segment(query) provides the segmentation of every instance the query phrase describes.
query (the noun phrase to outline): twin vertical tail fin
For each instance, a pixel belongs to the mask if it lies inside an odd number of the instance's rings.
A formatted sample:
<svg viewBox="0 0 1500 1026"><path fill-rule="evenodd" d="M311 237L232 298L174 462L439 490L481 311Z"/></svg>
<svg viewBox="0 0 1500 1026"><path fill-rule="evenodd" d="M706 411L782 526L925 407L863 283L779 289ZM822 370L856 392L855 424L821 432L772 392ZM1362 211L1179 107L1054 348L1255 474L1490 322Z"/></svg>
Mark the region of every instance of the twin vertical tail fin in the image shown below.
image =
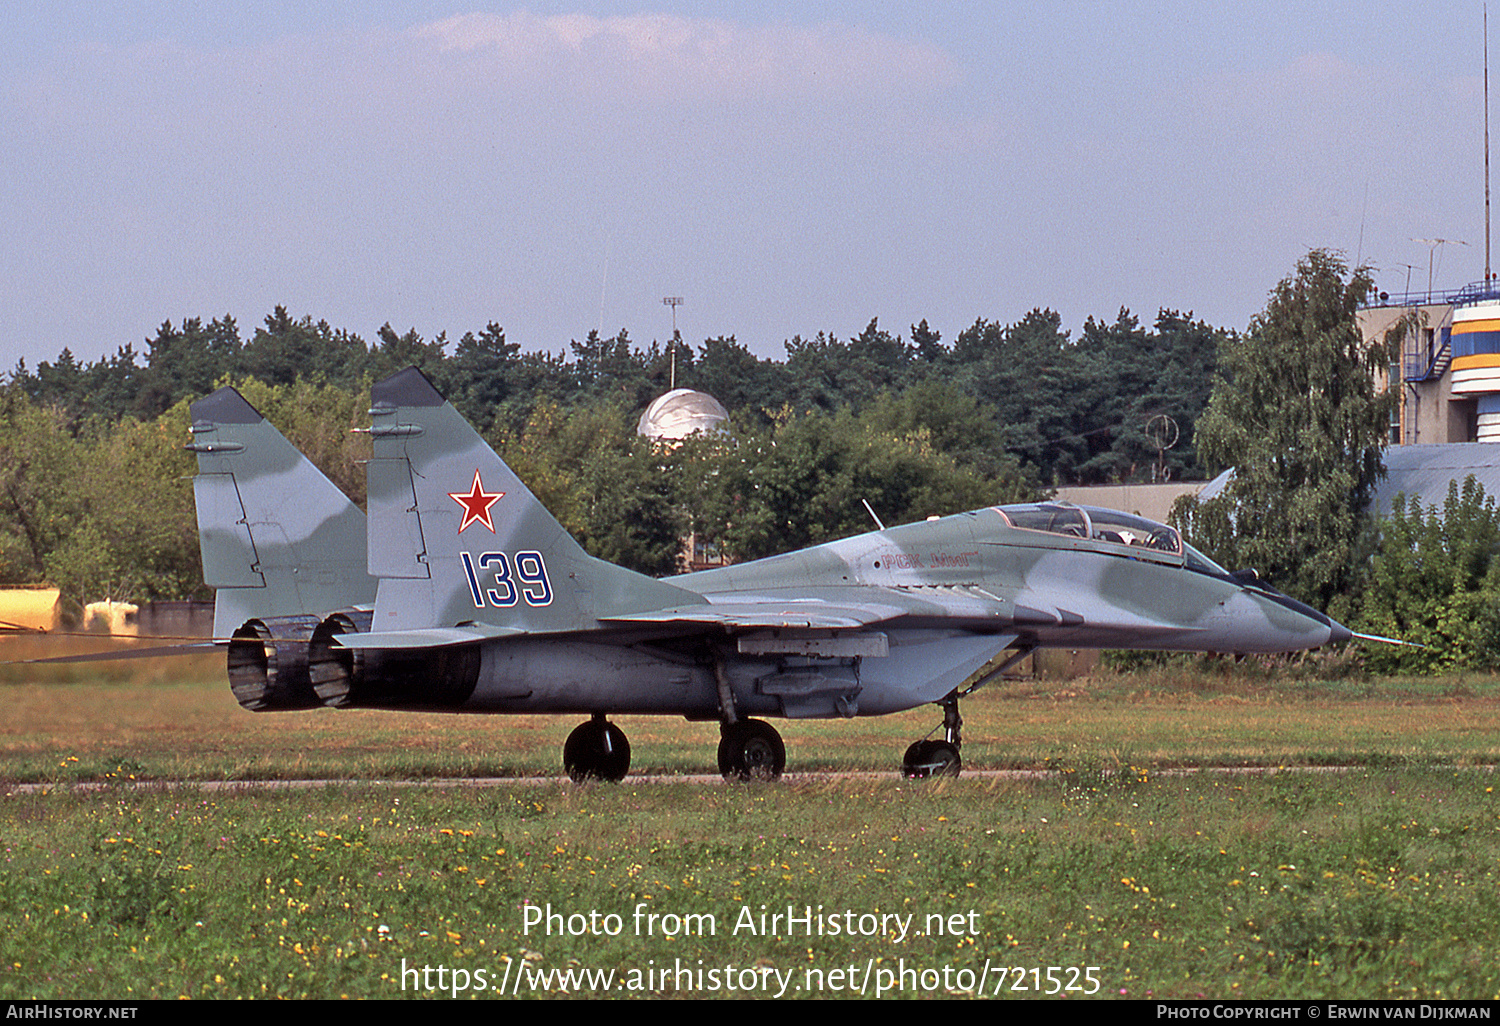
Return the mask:
<svg viewBox="0 0 1500 1026"><path fill-rule="evenodd" d="M479 643L487 639L591 629L604 617L700 600L680 589L589 556L422 374L410 367L372 388L372 458L368 464L368 518L231 387L193 403L193 442L199 465L195 490L206 583L216 589L215 635L231 637L228 658L230 682L241 704L252 710L365 705L456 708L473 692L479 672Z"/></svg>
<svg viewBox="0 0 1500 1026"><path fill-rule="evenodd" d="M417 368L407 368L372 388L373 457L369 464L369 572L381 580L372 630L377 634L471 625L503 628L509 633L553 633L594 628L598 617L625 610L682 601L682 590L590 557L492 449Z"/></svg>
<svg viewBox="0 0 1500 1026"><path fill-rule="evenodd" d="M307 640L325 612L374 603L377 583L366 570L366 523L364 514L232 387L222 388L192 405L192 440L187 449L196 453L199 471L194 487L205 583L216 590L214 637L231 637L228 671L238 700L251 709L308 707L318 704L307 670Z"/></svg>
<svg viewBox="0 0 1500 1026"><path fill-rule="evenodd" d="M215 633L218 637L250 616L314 614L375 601L376 583L366 568L366 518L360 509L233 388L225 387L191 405L193 442L187 447L197 455L199 473L193 482L206 584L217 590Z"/></svg>

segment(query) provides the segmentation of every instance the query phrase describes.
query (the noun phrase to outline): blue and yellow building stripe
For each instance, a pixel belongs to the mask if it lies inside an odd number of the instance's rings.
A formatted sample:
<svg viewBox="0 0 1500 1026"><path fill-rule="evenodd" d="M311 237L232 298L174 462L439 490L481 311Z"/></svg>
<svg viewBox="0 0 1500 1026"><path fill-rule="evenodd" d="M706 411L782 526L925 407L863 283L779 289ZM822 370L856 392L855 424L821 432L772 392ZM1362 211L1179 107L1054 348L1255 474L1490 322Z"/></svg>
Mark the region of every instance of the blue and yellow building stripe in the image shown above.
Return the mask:
<svg viewBox="0 0 1500 1026"><path fill-rule="evenodd" d="M1456 316L1451 329L1451 343L1455 370L1485 366L1496 366L1492 362L1472 362L1483 356L1500 355L1500 318L1491 317L1462 320Z"/></svg>

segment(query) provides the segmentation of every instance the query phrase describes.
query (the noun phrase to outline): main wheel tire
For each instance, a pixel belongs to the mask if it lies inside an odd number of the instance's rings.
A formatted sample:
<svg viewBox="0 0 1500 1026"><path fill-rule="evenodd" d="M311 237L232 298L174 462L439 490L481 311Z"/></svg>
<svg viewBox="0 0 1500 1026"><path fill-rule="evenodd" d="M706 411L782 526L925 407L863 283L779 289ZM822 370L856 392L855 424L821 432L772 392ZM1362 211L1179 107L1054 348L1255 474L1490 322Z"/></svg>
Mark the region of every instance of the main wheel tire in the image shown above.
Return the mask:
<svg viewBox="0 0 1500 1026"><path fill-rule="evenodd" d="M602 720L590 720L573 729L565 743L563 753L564 766L571 779L578 782L594 779L616 782L624 778L630 765L630 745L624 732L615 724Z"/></svg>
<svg viewBox="0 0 1500 1026"><path fill-rule="evenodd" d="M723 729L718 751L718 763L721 774L728 780L751 780L774 781L782 775L785 765L785 746L779 734L770 724L751 718Z"/></svg>
<svg viewBox="0 0 1500 1026"><path fill-rule="evenodd" d="M907 750L903 758L902 775L908 779L925 779L931 777L956 777L960 775L962 764L960 752L956 746L946 741L925 740L913 743Z"/></svg>

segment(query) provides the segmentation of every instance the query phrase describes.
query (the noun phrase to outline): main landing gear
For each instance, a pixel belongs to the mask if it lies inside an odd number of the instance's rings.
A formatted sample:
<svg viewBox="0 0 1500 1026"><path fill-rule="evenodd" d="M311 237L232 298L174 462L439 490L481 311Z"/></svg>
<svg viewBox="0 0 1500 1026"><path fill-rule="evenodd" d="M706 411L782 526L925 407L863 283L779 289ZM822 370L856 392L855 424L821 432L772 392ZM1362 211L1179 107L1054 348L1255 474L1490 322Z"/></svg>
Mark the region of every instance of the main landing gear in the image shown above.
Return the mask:
<svg viewBox="0 0 1500 1026"><path fill-rule="evenodd" d="M713 664L720 707L721 737L718 749L718 766L725 779L732 781L775 781L783 774L786 758L784 744L778 732L766 722L756 719L739 719L722 654L714 653Z"/></svg>
<svg viewBox="0 0 1500 1026"><path fill-rule="evenodd" d="M615 724L606 721L603 713L595 713L593 718L574 729L566 740L563 751L564 767L573 781L580 782L592 779L617 782L624 778L630 765L630 745L624 732Z"/></svg>
<svg viewBox="0 0 1500 1026"><path fill-rule="evenodd" d="M718 749L718 764L721 774L728 780L753 781L775 781L783 774L786 759L785 746L778 732L768 723L754 718L721 726L721 737ZM594 780L617 782L624 778L629 768L631 751L627 737L621 728L605 719L603 714L598 714L571 731L564 745L563 758L566 771L574 782Z"/></svg>
<svg viewBox="0 0 1500 1026"><path fill-rule="evenodd" d="M772 781L779 779L784 770L786 758L784 744L778 732L768 723L755 719L749 719L730 724L721 724L721 738L718 749L718 766L725 779L747 781L753 780Z"/></svg>
<svg viewBox="0 0 1500 1026"><path fill-rule="evenodd" d="M908 779L923 779L933 777L958 777L961 771L962 761L960 753L962 720L958 708L959 691L955 690L945 697L940 704L944 711L944 740L925 739L915 742L906 749L902 765L902 776Z"/></svg>

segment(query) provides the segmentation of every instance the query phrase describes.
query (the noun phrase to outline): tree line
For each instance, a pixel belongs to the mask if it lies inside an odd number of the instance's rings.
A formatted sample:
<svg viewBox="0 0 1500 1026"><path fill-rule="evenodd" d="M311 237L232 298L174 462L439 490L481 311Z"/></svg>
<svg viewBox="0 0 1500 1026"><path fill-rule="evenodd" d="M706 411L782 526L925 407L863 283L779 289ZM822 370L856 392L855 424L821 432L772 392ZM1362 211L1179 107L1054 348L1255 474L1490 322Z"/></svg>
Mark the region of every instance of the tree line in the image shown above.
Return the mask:
<svg viewBox="0 0 1500 1026"><path fill-rule="evenodd" d="M608 403L640 409L674 383L714 395L745 426L766 427L786 413L864 411L884 393L900 393L918 385L942 383L978 402L997 461L1012 457L1047 486L1150 480L1160 455L1145 428L1156 415L1169 415L1179 428L1180 442L1165 453L1165 476L1188 479L1203 472L1192 444L1193 428L1208 398L1218 347L1234 334L1175 311L1161 310L1149 329L1123 308L1112 323L1089 318L1075 341L1054 311L1037 309L1011 324L979 319L949 345L924 321L894 336L873 319L859 335L844 339L827 332L788 340L782 361L757 356L732 336L707 339L696 347L673 341L637 346L624 330L607 339L593 331L561 352L521 352L496 322L451 341L444 333L431 340L384 325L371 345L353 333L276 308L246 341L233 317L165 322L139 353L132 344L119 347L114 356L84 364L68 350L30 370L21 360L7 383L41 406L61 409L72 431L92 422L157 419L180 400L202 397L223 381L255 380L273 387L305 381L356 390L409 365L417 365L483 434L520 430L541 402L569 410Z"/></svg>
<svg viewBox="0 0 1500 1026"><path fill-rule="evenodd" d="M592 553L644 572L663 575L679 568L680 540L687 531L736 559L756 558L868 529L867 501L888 524L1041 495L1054 483L1142 479L1158 459L1143 430L1149 417L1166 412L1182 425L1184 442L1166 454L1169 475L1198 473L1190 431L1206 400L1216 349L1231 334L1166 310L1149 330L1123 309L1112 324L1090 319L1075 342L1052 311L1036 309L1012 325L978 319L949 346L925 321L896 336L872 320L861 334L844 340L826 332L786 342L784 361L758 357L733 337L638 346L622 331L607 339L593 332L561 353L522 352L495 322L453 341L381 327L375 343L277 307L246 341L233 317L165 322L141 349L122 345L112 357L81 364L68 349L32 369L20 361L0 390L0 582L56 584L73 603L105 597L137 600L207 596L201 584L186 439L190 403L223 383L232 383L362 507L366 437L369 384L408 365L421 368ZM634 434L638 414L674 383L713 394L732 412L729 432L665 450Z"/></svg>
<svg viewBox="0 0 1500 1026"><path fill-rule="evenodd" d="M186 451L191 401L230 381L361 506L364 502L367 407L370 382L411 364L422 369L594 555L655 575L675 571L689 530L741 561L818 543L869 528L863 499L888 523L1043 496L1055 485L1143 480L1160 459L1169 477L1201 477L1234 466L1237 476L1220 499L1182 504L1173 518L1200 547L1230 570L1254 566L1269 583L1361 629L1428 644L1426 649L1375 649L1370 662L1386 669L1487 668L1500 661L1500 512L1474 483L1456 487L1442 511L1404 502L1381 518L1369 509L1394 396L1375 387L1404 326L1373 344L1361 338L1353 315L1370 291L1370 273L1314 250L1273 290L1266 308L1241 334L1163 309L1149 329L1124 309L1111 324L1090 318L1075 341L1052 311L1036 309L1011 325L978 320L948 345L924 322L894 336L873 320L857 337L793 338L782 361L757 357L732 337L638 347L623 330L610 339L591 333L562 353L521 353L496 323L451 341L382 327L375 344L278 307L246 342L231 318L165 323L140 355L126 345L111 358L80 365L68 351L32 371L21 362L0 389L0 578L10 583L51 582L72 599L203 597ZM731 411L730 430L663 448L633 430L642 407L668 389L674 370L677 385L710 392ZM1180 443L1162 454L1146 426L1162 413L1178 424Z"/></svg>

